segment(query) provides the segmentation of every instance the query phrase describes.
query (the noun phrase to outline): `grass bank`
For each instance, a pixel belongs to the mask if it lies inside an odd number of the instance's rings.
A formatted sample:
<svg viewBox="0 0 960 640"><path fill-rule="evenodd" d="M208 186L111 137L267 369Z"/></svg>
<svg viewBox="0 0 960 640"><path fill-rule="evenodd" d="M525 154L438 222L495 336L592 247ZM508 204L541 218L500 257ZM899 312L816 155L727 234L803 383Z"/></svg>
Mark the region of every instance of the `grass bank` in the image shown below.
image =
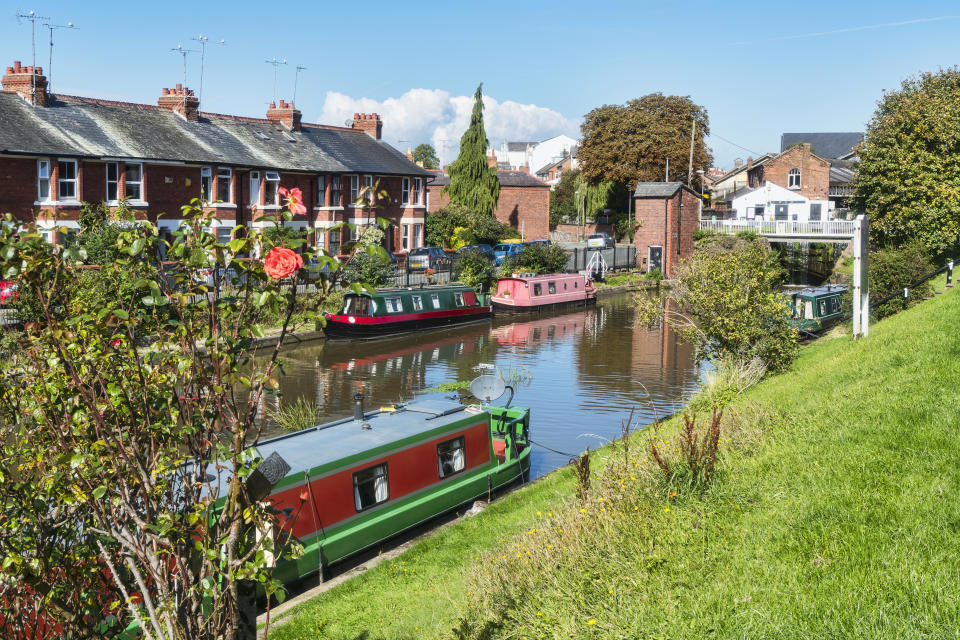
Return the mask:
<svg viewBox="0 0 960 640"><path fill-rule="evenodd" d="M536 638L603 637L656 638L799 638L824 637L922 638L959 636L960 602L953 592L960 577L960 473L960 333L953 324L960 315L960 296L954 290L873 326L868 340L824 339L804 348L793 369L753 387L727 409L715 479L706 489L680 475L668 480L648 458L649 434L635 434L629 454L621 447L610 458L616 473L596 471L589 500L578 502L572 471L568 467L492 506L486 513L453 526L404 554L294 610L290 623L270 634L276 638L436 638L461 637ZM669 424L656 436L659 448L676 459L675 424Z"/></svg>

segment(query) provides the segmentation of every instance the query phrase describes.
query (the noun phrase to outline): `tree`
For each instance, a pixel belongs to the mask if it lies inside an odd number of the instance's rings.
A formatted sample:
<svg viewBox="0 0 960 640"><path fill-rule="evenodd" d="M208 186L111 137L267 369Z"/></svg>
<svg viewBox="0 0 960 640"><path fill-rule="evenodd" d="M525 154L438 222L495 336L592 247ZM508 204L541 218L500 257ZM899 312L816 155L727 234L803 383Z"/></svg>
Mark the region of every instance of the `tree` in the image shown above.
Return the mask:
<svg viewBox="0 0 960 640"><path fill-rule="evenodd" d="M439 159L433 146L427 143L421 143L413 151L413 158L415 162L422 163L423 168L431 169L435 169L439 167Z"/></svg>
<svg viewBox="0 0 960 640"><path fill-rule="evenodd" d="M495 166L490 168L486 153L489 143L486 136L483 121L482 83L477 87L470 124L461 138L459 156L449 167L450 183L444 189L451 202L465 206L481 214L493 216L498 202L500 186Z"/></svg>
<svg viewBox="0 0 960 640"><path fill-rule="evenodd" d="M705 143L705 138L709 133L709 122L706 110L692 101L688 96L665 96L659 92L629 101L626 105L605 105L588 112L581 127L582 139L578 155L583 178L592 185L604 180L633 186L640 181L660 181L664 180L666 159L670 159L673 178L686 180L692 124L696 122L693 162L694 170L708 166L712 163L712 156Z"/></svg>
<svg viewBox="0 0 960 640"><path fill-rule="evenodd" d="M513 228L501 222L491 215L483 214L463 205L451 203L439 210L430 214L425 220L425 237L427 245L455 249L468 244L496 244L502 239L514 234Z"/></svg>
<svg viewBox="0 0 960 640"><path fill-rule="evenodd" d="M860 162L855 179L858 206L864 210L870 219L872 236L882 245L900 246L910 239L919 239L932 254L941 254L957 245L960 238L960 135L960 69L955 67L934 73L927 72L904 80L899 90L885 93L868 125L865 137L858 149Z"/></svg>
<svg viewBox="0 0 960 640"><path fill-rule="evenodd" d="M577 215L576 200L575 195L581 170L575 170L563 172L560 181L551 192L550 203L550 228L557 226L565 218L572 219Z"/></svg>
<svg viewBox="0 0 960 640"><path fill-rule="evenodd" d="M116 636L133 623L144 640L181 640L253 637L256 626L249 607L259 585L268 596L281 593L272 578L267 553L280 552L262 532L275 531L278 543L287 537L249 479L262 462L250 446L259 436L262 397L276 387L280 345L290 329L303 260L288 248L275 248L262 260L243 257L262 253L263 236L254 230L223 243L209 230L214 218L195 201L183 210L185 220L165 254L180 266L165 277L139 278L123 296L87 297L81 306L72 295L82 286L82 248L55 249L31 225L23 228L8 214L0 228L0 272L37 297L44 315L23 333L0 373L0 561L0 637L31 637L40 620L58 626L57 637L96 638ZM117 257L100 266L101 277L115 282L159 260L161 243L155 226L145 220L116 237ZM263 336L260 320L268 312L282 316L281 339L253 362L252 339ZM211 285L201 274L228 269L228 275ZM138 346L136 338L146 328L155 338L148 346ZM338 262L321 253L316 262L335 272ZM144 306L158 310L153 316L137 313Z"/></svg>

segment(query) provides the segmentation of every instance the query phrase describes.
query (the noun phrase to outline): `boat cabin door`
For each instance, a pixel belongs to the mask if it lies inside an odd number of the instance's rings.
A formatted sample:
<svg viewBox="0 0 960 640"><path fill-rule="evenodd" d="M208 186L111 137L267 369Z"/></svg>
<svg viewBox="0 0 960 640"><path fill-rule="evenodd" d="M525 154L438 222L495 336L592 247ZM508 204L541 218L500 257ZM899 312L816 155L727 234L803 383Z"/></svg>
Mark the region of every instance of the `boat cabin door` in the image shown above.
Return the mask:
<svg viewBox="0 0 960 640"><path fill-rule="evenodd" d="M663 250L662 246L650 246L648 249L648 266L647 271L649 272L656 269L662 272L662 254Z"/></svg>

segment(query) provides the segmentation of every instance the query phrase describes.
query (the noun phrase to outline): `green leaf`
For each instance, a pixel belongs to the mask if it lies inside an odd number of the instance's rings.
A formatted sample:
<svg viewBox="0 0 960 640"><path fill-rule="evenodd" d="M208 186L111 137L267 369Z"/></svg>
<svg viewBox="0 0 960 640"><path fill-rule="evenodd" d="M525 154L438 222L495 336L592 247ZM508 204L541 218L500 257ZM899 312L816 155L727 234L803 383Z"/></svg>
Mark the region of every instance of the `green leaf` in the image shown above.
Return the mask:
<svg viewBox="0 0 960 640"><path fill-rule="evenodd" d="M132 244L129 250L130 255L134 256L137 255L143 251L145 244L145 238L137 238Z"/></svg>
<svg viewBox="0 0 960 640"><path fill-rule="evenodd" d="M229 242L229 246L231 251L236 254L242 251L245 247L247 240L244 238L235 238Z"/></svg>
<svg viewBox="0 0 960 640"><path fill-rule="evenodd" d="M258 324L255 324L250 327L251 334L255 337L259 338L263 338L265 334L262 326Z"/></svg>
<svg viewBox="0 0 960 640"><path fill-rule="evenodd" d="M93 498L97 500L100 500L106 492L107 488L104 486L99 486L92 492Z"/></svg>
<svg viewBox="0 0 960 640"><path fill-rule="evenodd" d="M121 309L114 309L112 312L114 316L124 321L129 319L129 314L125 310Z"/></svg>
<svg viewBox="0 0 960 640"><path fill-rule="evenodd" d="M6 245L2 250L1 254L4 260L11 260L16 254L16 250L15 246L11 245Z"/></svg>

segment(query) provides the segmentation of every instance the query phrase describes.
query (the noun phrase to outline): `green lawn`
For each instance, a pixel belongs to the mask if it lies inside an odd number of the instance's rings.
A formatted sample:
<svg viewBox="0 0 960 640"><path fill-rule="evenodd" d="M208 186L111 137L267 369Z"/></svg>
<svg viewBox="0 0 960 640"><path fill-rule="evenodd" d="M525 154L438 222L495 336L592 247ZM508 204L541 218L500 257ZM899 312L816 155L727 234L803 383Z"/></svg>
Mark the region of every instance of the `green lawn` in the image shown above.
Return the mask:
<svg viewBox="0 0 960 640"><path fill-rule="evenodd" d="M960 637L960 435L960 295L952 291L872 326L870 338L856 343L847 338L825 339L804 348L794 368L751 389L739 404L761 408L763 433L748 446L725 448L719 476L706 492L683 491L673 500L656 483L638 484L632 499L645 505L599 529L594 543L582 546L584 561L564 557L553 563L529 562L521 598L502 599L495 578L510 578L509 570L492 568L496 557L507 558L531 532L557 526L546 521L546 511L554 510L569 522L578 517L570 503L574 485L569 468L558 472L387 563L293 611L292 620L271 638L446 638L461 616L474 623L502 619L508 623L492 637L509 638L956 638Z"/></svg>

